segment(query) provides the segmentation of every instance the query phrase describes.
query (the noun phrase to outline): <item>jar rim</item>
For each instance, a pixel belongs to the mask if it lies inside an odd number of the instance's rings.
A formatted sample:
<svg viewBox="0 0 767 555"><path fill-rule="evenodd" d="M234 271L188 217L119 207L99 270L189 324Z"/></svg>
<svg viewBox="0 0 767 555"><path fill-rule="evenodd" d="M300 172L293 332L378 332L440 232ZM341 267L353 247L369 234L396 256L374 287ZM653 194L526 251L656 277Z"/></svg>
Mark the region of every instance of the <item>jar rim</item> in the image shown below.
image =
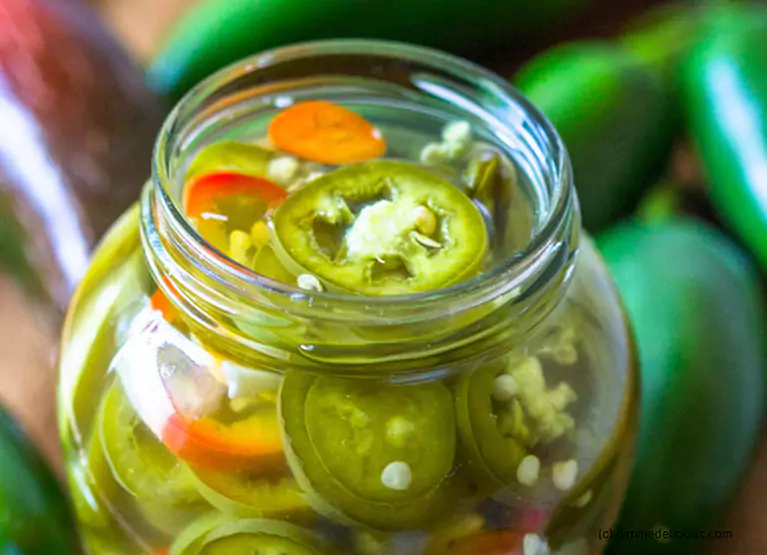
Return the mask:
<svg viewBox="0 0 767 555"><path fill-rule="evenodd" d="M152 187L155 199L164 213L168 224L194 251L194 262L216 268L222 285L232 293L245 298L254 298L253 293L263 292L293 299L303 298L316 307L323 305L363 308L366 313L384 311L392 314L400 310L452 305L456 299L465 300L466 307L476 306L513 291L523 289L525 284L556 256L558 239L569 216L577 207L572 185L570 160L565 147L550 121L512 85L493 72L475 63L435 49L401 42L364 39L334 39L299 43L275 48L236 62L212 74L192 88L175 106L165 120L155 144L152 165ZM220 255L209 246L183 214L167 187L171 180L169 158L172 137L187 112L200 104L203 99L266 67L312 57L334 55L375 57L416 62L459 79L469 79L501 105L494 110L493 117L502 122L515 111L532 123L545 151L542 155L549 165L543 169L549 186L547 211L525 247L476 277L435 290L389 296L370 296L329 291L308 291L293 285L277 281L235 264L221 265ZM513 123L504 125L513 131ZM454 306L445 309L455 310Z"/></svg>

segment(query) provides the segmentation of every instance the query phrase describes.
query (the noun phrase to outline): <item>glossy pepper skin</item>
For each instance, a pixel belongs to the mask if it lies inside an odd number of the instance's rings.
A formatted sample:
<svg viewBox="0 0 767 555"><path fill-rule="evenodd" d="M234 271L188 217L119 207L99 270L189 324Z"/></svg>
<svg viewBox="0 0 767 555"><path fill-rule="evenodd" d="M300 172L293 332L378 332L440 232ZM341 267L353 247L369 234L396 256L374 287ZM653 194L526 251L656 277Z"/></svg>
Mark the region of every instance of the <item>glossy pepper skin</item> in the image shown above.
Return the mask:
<svg viewBox="0 0 767 555"><path fill-rule="evenodd" d="M681 61L699 37L707 15L717 8L742 1L743 0L676 0L668 3L663 3L632 20L623 31L619 40L649 67L663 74L665 78L675 79Z"/></svg>
<svg viewBox="0 0 767 555"><path fill-rule="evenodd" d="M0 553L18 555L74 555L80 552L75 531L75 525L62 489L42 458L15 420L4 408L0 407Z"/></svg>
<svg viewBox="0 0 767 555"><path fill-rule="evenodd" d="M661 81L671 108L668 115L675 128L675 133L681 136L684 132L684 121L683 112L680 108L679 73L680 62L697 39L706 14L711 5L716 4L720 0L686 0L667 3L648 11L632 21L619 38L623 46L629 50Z"/></svg>
<svg viewBox="0 0 767 555"><path fill-rule="evenodd" d="M561 44L545 51L522 67L512 81L531 102L543 112L559 132L570 155L585 228L595 234L632 210L646 188L656 180L666 166L674 133L674 126L669 114L668 96L658 75L647 67L627 49L616 43L599 41L584 41Z"/></svg>
<svg viewBox="0 0 767 555"><path fill-rule="evenodd" d="M193 85L211 73L242 58L273 47L311 40L335 38L373 38L404 41L437 48L461 55L489 52L500 45L509 45L514 38L523 39L550 29L590 4L593 0L539 0L533 3L514 0L391 0L384 2L373 0L204 0L184 17L154 58L149 69L150 81L158 91L177 99Z"/></svg>
<svg viewBox="0 0 767 555"><path fill-rule="evenodd" d="M683 62L682 90L689 130L708 178L711 199L725 221L758 258L763 267L767 267L767 6L731 6L710 14L700 40Z"/></svg>
<svg viewBox="0 0 767 555"><path fill-rule="evenodd" d="M0 268L16 279L37 303L49 309L58 325L74 288L86 271L91 250L112 223L138 196L140 188L147 178L154 140L164 117L163 103L146 87L143 74L87 5L79 0L0 0L0 218L14 220L0 227Z"/></svg>
<svg viewBox="0 0 767 555"><path fill-rule="evenodd" d="M660 524L673 531L704 532L721 529L722 517L749 464L763 422L767 368L767 327L762 310L764 304L757 267L747 255L716 228L697 220L672 215L649 224L634 222L622 224L597 237L597 242L620 291L637 340L642 375L640 421L635 466L621 514L614 531L651 530ZM608 555L705 553L706 539L679 539L666 542L635 538L611 542Z"/></svg>

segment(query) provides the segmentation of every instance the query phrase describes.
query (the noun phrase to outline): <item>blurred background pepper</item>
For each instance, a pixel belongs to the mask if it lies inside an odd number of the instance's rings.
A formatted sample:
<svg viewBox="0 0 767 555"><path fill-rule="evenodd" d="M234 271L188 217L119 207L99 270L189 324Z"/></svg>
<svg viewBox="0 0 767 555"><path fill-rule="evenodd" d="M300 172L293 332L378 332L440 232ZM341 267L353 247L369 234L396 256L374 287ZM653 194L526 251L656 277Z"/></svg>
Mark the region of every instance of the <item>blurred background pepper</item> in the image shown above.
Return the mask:
<svg viewBox="0 0 767 555"><path fill-rule="evenodd" d="M204 0L184 16L152 61L149 70L149 80L157 90L176 99L190 87L209 74L245 56L281 45L318 39L360 37L405 41L441 49L459 55L486 55L494 48L502 47L540 35L550 35L576 13L581 11L595 0L539 0L533 3L491 0L390 0L386 2L341 0L265 0L257 2L250 0Z"/></svg>
<svg viewBox="0 0 767 555"><path fill-rule="evenodd" d="M0 553L11 555L73 555L80 552L75 531L73 517L60 485L35 447L30 441L25 432L12 416L0 405Z"/></svg>
<svg viewBox="0 0 767 555"><path fill-rule="evenodd" d="M707 176L712 201L729 226L758 257L763 266L767 269L767 6L754 6L747 8L724 7L711 14L701 30L700 39L683 63L682 72L683 108L687 116L689 131Z"/></svg>
<svg viewBox="0 0 767 555"><path fill-rule="evenodd" d="M0 150L0 188L6 200L0 206L16 214L19 226L9 223L0 238L0 263L25 286L36 292L42 288L56 308L63 309L87 265L90 249L112 222L135 199L141 184L146 180L153 141L164 115L159 102L146 87L141 72L92 11L76 0L0 0Z"/></svg>
<svg viewBox="0 0 767 555"><path fill-rule="evenodd" d="M0 397L23 421L50 460L58 460L55 420L55 377L53 366L61 317L73 290L87 268L91 249L116 217L135 201L140 187L147 177L154 138L165 114L161 100L146 87L142 70L106 28L97 14L79 0L0 0L0 267L3 273L0 322L3 341L3 363L0 367Z"/></svg>
<svg viewBox="0 0 767 555"><path fill-rule="evenodd" d="M659 528L671 531L713 531L722 526L723 516L752 457L763 419L767 378L767 328L763 311L765 302L756 265L741 249L709 224L673 215L673 211L649 223L627 222L598 236L598 244L617 283L636 334L642 373L640 429L634 473L616 530L623 532ZM663 543L653 539L616 541L608 554L703 553L707 543L705 538Z"/></svg>
<svg viewBox="0 0 767 555"><path fill-rule="evenodd" d="M552 122L559 132L570 154L585 227L592 232L601 230L632 210L648 185L659 178L669 158L674 131L664 83L656 74L650 71L626 48L616 42L591 40L561 44L545 51L524 65L512 81Z"/></svg>

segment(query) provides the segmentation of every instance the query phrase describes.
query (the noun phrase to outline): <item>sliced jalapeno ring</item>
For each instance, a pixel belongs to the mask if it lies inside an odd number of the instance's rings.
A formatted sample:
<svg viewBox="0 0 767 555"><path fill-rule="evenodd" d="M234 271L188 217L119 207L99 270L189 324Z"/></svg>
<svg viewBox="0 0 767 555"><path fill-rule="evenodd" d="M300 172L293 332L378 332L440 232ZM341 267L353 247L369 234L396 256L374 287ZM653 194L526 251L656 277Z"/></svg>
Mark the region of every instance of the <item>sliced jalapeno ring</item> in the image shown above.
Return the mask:
<svg viewBox="0 0 767 555"><path fill-rule="evenodd" d="M105 455L115 478L124 489L142 501L166 504L187 504L200 499L193 482L191 473L162 443L143 423L131 406L120 388L119 383L115 382L107 393L104 401L100 432Z"/></svg>
<svg viewBox="0 0 767 555"><path fill-rule="evenodd" d="M125 521L132 523L129 534L136 537L147 534L155 535L157 531L174 536L190 519L209 510L210 506L196 491L189 491L186 486L191 483L190 473L186 470L182 476L168 459L174 458L156 447L156 438L145 436L143 431L136 435L131 426L144 426L134 422L135 416L117 382L111 385L101 404L96 427L89 441L87 457L89 500L86 511L78 511L78 518L89 523L90 543L123 544L125 532L117 522L107 516L118 507ZM105 429L109 434L120 433L122 437L111 435L109 441L105 435ZM167 478L167 484L159 485L158 481L163 477ZM145 443L149 443L152 448L146 449ZM150 491L151 486L158 491Z"/></svg>
<svg viewBox="0 0 767 555"><path fill-rule="evenodd" d="M214 512L203 516L190 523L186 528L177 535L172 544L169 551L169 555L198 555L207 535L218 527L232 522L232 517L218 512Z"/></svg>
<svg viewBox="0 0 767 555"><path fill-rule="evenodd" d="M309 502L318 512L346 523L356 523L383 530L417 529L431 522L456 504L455 484L451 477L455 448L455 418L449 392L445 386L439 383L397 386L327 377L317 378L295 370L285 375L280 394L280 410L284 428L286 452L291 469Z"/></svg>
<svg viewBox="0 0 767 555"><path fill-rule="evenodd" d="M235 172L217 172L196 176L186 183L184 191L184 212L206 241L222 252L230 253L230 233L238 232L249 238L249 232L254 222L265 215L268 209L275 206L287 196L286 191L268 180Z"/></svg>
<svg viewBox="0 0 767 555"><path fill-rule="evenodd" d="M310 273L331 287L371 295L395 295L431 290L455 283L477 272L487 248L487 234L483 218L477 206L456 186L433 173L404 162L377 160L341 168L316 179L286 199L274 212L273 230L276 253L294 274Z"/></svg>
<svg viewBox="0 0 767 555"><path fill-rule="evenodd" d="M219 141L201 149L188 167L186 173L186 180L198 175L216 172L229 171L256 177L267 177L268 166L270 161L277 155L273 152L260 146L236 141Z"/></svg>
<svg viewBox="0 0 767 555"><path fill-rule="evenodd" d="M220 472L207 469L193 469L198 489L201 495L215 507L225 513L240 517L260 517L273 518L281 516L293 516L307 512L310 508L293 478L282 476L277 478L246 472Z"/></svg>
<svg viewBox="0 0 767 555"><path fill-rule="evenodd" d="M268 134L271 141L278 148L309 160L332 165L353 163L380 157L386 153L386 142L378 129L358 114L340 105L323 100L313 100L297 103L287 108L275 116L269 126Z"/></svg>
<svg viewBox="0 0 767 555"><path fill-rule="evenodd" d="M308 531L295 525L277 521L257 519L233 520L217 515L203 518L192 524L179 536L171 547L170 555L270 555L278 553L282 555L319 555L328 554L329 550L318 538Z"/></svg>
<svg viewBox="0 0 767 555"><path fill-rule="evenodd" d="M171 416L164 427L162 440L172 453L190 464L215 470L254 470L269 471L283 466L283 450L280 427L274 407L267 404L254 409L250 414L235 421L226 423L209 416L196 419L187 418L177 413Z"/></svg>
<svg viewBox="0 0 767 555"><path fill-rule="evenodd" d="M470 163L467 172L467 180L470 193L472 197L486 206L491 213L494 213L494 207L493 202L495 198L500 177L500 166L501 162L499 156L494 153L486 153L484 156L476 158Z"/></svg>
<svg viewBox="0 0 767 555"><path fill-rule="evenodd" d="M456 412L459 437L469 465L482 483L497 486L515 484L518 466L527 453L525 447L527 431L521 412L513 412L513 401L509 400L499 405L494 402L493 397L495 380L505 372L505 364L498 364L479 369L462 377L455 391ZM499 413L501 408L506 412L505 418L501 418ZM502 430L503 425L509 427Z"/></svg>

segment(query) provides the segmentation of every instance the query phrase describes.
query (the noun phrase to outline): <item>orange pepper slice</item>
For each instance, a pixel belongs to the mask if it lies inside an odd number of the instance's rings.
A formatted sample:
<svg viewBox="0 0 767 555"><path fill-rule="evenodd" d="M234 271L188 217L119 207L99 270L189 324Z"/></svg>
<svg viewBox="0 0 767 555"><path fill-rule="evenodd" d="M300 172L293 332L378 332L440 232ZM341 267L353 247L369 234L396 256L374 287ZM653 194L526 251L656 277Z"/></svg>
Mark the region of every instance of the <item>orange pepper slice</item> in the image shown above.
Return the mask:
<svg viewBox="0 0 767 555"><path fill-rule="evenodd" d="M166 321L171 322L175 320L178 316L178 312L176 308L159 287L157 288L150 298L150 304L151 308L160 312ZM175 291L174 287L167 277L163 277L163 280L168 288Z"/></svg>
<svg viewBox="0 0 767 555"><path fill-rule="evenodd" d="M161 289L158 288L150 298L150 306L155 310L160 311L165 321L171 321L175 316L175 307L164 294Z"/></svg>
<svg viewBox="0 0 767 555"><path fill-rule="evenodd" d="M224 424L210 417L206 417L194 420L176 413L168 419L162 434L162 441L170 451L187 462L200 467L224 471L253 470L273 471L284 465L284 449L276 409L272 415L270 411L261 411L249 417L231 424Z"/></svg>
<svg viewBox="0 0 767 555"><path fill-rule="evenodd" d="M269 137L273 144L279 149L311 161L333 165L348 164L381 157L386 152L386 143L380 132L366 120L357 114L339 105L323 100L301 102L288 108L274 117L269 127Z"/></svg>
<svg viewBox="0 0 767 555"><path fill-rule="evenodd" d="M187 183L184 193L184 211L188 217L194 218L210 211L215 211L216 200L224 196L234 195L253 196L262 200L271 208L287 197L287 191L268 180L260 177L246 175L233 172L217 172L194 177Z"/></svg>

